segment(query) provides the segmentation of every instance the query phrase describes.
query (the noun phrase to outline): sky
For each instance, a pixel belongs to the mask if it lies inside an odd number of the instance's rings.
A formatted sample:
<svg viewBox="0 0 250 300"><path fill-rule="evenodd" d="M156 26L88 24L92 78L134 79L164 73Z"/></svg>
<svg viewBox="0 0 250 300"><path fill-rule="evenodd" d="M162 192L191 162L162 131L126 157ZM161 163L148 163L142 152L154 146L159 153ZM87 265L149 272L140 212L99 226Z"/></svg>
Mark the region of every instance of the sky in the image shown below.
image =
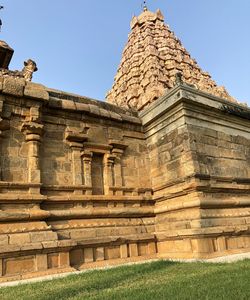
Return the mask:
<svg viewBox="0 0 250 300"><path fill-rule="evenodd" d="M33 81L43 84L48 87L57 89L101 100L105 100L105 95L112 85L130 29L130 22L133 15L140 15L143 1L139 0L0 0L0 4L5 7L0 13L3 24L0 39L6 41L15 51L10 67L11 70L22 69L24 60L30 58L36 61L39 70L33 75ZM147 0L148 10L155 11L159 7L163 13L166 22L200 66L204 71L208 71L214 80L220 85L224 85L232 96L241 102L250 103L250 0Z"/></svg>

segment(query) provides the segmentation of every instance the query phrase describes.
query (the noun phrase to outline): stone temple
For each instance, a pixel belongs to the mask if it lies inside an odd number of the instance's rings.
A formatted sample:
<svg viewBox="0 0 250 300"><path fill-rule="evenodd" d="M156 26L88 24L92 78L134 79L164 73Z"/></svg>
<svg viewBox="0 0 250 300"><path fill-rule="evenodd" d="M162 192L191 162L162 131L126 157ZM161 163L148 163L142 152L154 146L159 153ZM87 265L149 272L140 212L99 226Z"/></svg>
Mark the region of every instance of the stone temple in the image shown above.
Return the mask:
<svg viewBox="0 0 250 300"><path fill-rule="evenodd" d="M143 13L131 20L131 30L113 86L107 95L107 101L103 102L52 89L31 81L33 72L37 70L35 61L27 60L22 71L12 71L7 68L14 52L4 41L0 42L0 250L0 282L57 273L158 258L187 259L213 258L250 251L250 109L230 96L224 87L218 86L207 73L202 70L167 25L161 12L149 12L145 6Z"/></svg>

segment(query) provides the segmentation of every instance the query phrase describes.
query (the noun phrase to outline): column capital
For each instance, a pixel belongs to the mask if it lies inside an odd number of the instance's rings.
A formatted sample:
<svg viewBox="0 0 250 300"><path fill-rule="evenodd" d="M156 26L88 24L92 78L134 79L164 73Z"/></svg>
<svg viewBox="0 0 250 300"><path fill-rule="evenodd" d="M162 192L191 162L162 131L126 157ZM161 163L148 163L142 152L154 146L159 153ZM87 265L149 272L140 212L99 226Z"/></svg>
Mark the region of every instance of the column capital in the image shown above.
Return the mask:
<svg viewBox="0 0 250 300"><path fill-rule="evenodd" d="M72 127L68 126L65 131L65 135L64 136L65 142L69 144L70 147L79 148L83 148L83 143L87 141L88 139L87 133L89 128L90 127L84 126L86 127L80 128Z"/></svg>
<svg viewBox="0 0 250 300"><path fill-rule="evenodd" d="M109 145L110 145L114 148L112 149L122 150L124 151L128 146L129 145L124 142L125 141L120 140L110 139L109 141Z"/></svg>
<svg viewBox="0 0 250 300"><path fill-rule="evenodd" d="M93 153L91 151L85 150L81 152L81 156L82 156L84 162L90 162L92 161Z"/></svg>
<svg viewBox="0 0 250 300"><path fill-rule="evenodd" d="M111 154L105 154L104 159L104 164L109 165L113 165L115 161L116 158L115 155Z"/></svg>
<svg viewBox="0 0 250 300"><path fill-rule="evenodd" d="M25 133L26 135L26 141L40 141L41 137L43 133L43 128L45 127L41 124L35 122L29 121L27 121L23 123L21 127L21 132Z"/></svg>

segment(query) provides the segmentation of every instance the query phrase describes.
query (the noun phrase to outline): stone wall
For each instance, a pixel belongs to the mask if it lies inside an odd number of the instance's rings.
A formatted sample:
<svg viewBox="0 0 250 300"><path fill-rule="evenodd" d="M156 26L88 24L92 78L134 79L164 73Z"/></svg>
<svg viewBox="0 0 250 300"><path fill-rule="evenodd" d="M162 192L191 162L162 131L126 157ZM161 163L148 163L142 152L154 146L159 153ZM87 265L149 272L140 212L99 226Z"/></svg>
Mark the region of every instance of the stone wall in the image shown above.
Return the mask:
<svg viewBox="0 0 250 300"><path fill-rule="evenodd" d="M249 229L250 163L250 139L249 120L245 117L249 109L203 93L182 83L174 87L170 92L139 114L110 104L46 88L44 86L6 77L0 86L0 171L0 282L48 274L162 257L173 258L206 258L249 251L250 243ZM240 109L246 113L233 114L234 108ZM232 110L224 110L227 104Z"/></svg>
<svg viewBox="0 0 250 300"><path fill-rule="evenodd" d="M144 127L150 154L152 185L154 198L156 202L155 210L156 216L156 233L158 245L159 256L175 258L205 258L239 252L249 251L249 221L250 172L249 149L250 141L249 120L230 115L224 111L223 107L230 104L218 98L207 95L181 84L146 110L140 114Z"/></svg>
<svg viewBox="0 0 250 300"><path fill-rule="evenodd" d="M72 270L72 268L83 268L145 258L155 256L156 248L154 233L154 204L149 173L148 154L140 119L133 113L108 104L86 98L47 89L41 85L25 82L21 79L5 78L2 82L0 104L0 138L1 160L0 203L0 281L4 281Z"/></svg>

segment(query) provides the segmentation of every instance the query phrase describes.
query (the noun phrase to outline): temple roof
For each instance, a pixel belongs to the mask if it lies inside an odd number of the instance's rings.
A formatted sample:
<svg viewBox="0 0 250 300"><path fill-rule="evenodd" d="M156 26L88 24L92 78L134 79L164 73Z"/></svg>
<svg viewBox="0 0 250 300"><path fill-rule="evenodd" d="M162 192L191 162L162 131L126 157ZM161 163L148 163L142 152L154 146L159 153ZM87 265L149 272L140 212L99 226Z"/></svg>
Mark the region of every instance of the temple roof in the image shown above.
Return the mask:
<svg viewBox="0 0 250 300"><path fill-rule="evenodd" d="M129 107L141 110L159 97L163 95L167 89L172 88L175 84L177 73L181 73L183 81L193 85L198 89L202 91L231 101L235 101L228 93L224 87L219 86L212 80L210 75L202 70L184 47L181 42L164 22L164 17L159 9L155 13L145 9L138 17L133 17L130 25L131 29L128 40L122 55L122 59L116 75L111 89L107 94L106 98L108 102L124 107Z"/></svg>

